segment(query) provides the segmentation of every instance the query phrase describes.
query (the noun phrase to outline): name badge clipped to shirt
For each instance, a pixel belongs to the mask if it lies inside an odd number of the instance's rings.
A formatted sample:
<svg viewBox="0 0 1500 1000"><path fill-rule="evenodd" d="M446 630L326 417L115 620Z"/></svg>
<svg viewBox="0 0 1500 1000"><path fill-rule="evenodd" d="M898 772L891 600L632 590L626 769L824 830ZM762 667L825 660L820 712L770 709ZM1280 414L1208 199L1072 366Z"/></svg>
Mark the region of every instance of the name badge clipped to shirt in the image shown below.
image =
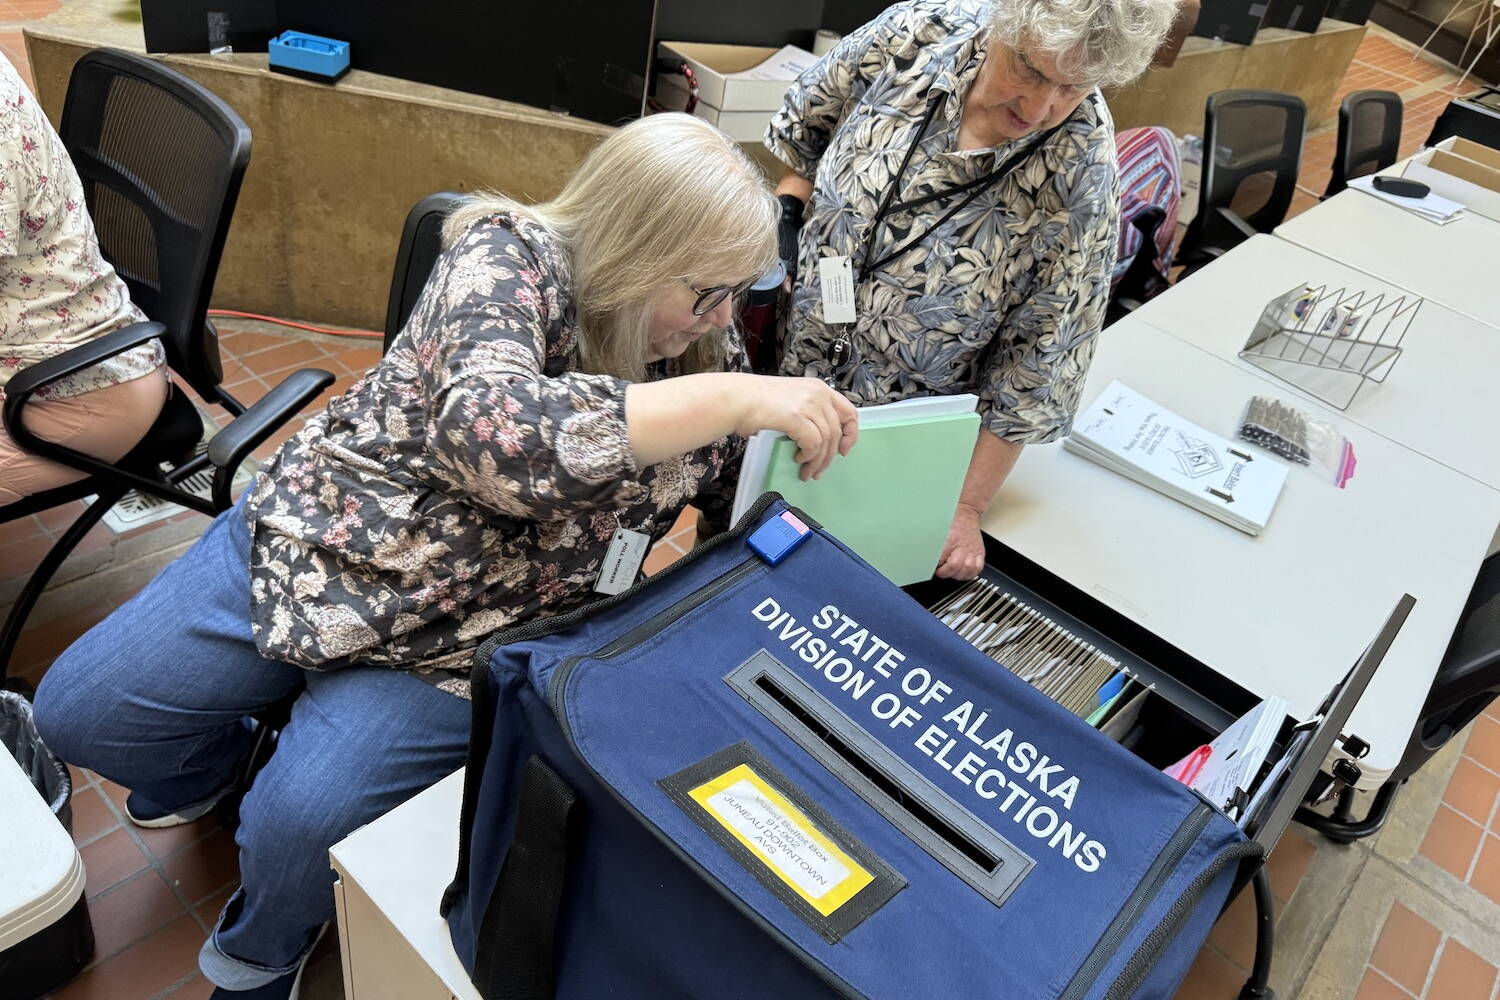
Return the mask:
<svg viewBox="0 0 1500 1000"><path fill-rule="evenodd" d="M821 257L819 265L823 312L823 322L828 323L853 323L856 319L853 278L851 260L848 256Z"/></svg>
<svg viewBox="0 0 1500 1000"><path fill-rule="evenodd" d="M620 593L627 589L635 582L650 546L651 537L647 534L621 527L617 528L607 549L594 588L596 592L611 595Z"/></svg>

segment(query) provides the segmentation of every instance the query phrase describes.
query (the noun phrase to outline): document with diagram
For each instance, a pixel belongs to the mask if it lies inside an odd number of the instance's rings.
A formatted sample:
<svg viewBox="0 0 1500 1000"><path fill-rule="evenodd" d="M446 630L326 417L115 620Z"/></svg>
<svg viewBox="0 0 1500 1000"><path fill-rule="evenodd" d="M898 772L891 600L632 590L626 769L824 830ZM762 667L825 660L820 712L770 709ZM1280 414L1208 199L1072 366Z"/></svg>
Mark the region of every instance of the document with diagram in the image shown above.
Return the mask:
<svg viewBox="0 0 1500 1000"><path fill-rule="evenodd" d="M1072 434L1064 443L1064 448L1254 536L1264 529L1285 482L1287 467L1270 456L1213 433L1168 410L1118 381L1113 381L1076 420Z"/></svg>

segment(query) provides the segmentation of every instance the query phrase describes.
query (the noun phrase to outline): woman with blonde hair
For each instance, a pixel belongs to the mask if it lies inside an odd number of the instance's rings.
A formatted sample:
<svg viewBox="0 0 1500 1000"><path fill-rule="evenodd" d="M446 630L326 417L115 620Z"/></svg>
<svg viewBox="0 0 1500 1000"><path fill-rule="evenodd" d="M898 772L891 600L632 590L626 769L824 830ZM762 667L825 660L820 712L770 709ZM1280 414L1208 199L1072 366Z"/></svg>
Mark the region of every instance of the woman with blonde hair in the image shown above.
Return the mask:
<svg viewBox="0 0 1500 1000"><path fill-rule="evenodd" d="M275 753L242 801L238 834L241 880L199 956L220 997L287 998L320 929L334 913L328 847L462 764L468 739L467 668L476 644L493 630L568 610L591 598L601 577L633 579L648 542L665 534L689 502L722 525L744 436L766 427L795 437L806 475L818 475L858 435L854 409L821 381L747 375L731 319L734 297L775 260L777 205L762 175L737 146L700 120L663 114L631 124L604 140L552 202L526 207L495 195L473 199L448 220L444 251L406 326L380 364L307 424L259 474L244 499L138 596L78 641L51 667L36 696L37 723L57 754L131 789L126 809L137 824L166 827L202 816L225 791L252 741L246 715L295 695ZM616 539L636 557L622 566L604 564Z"/></svg>

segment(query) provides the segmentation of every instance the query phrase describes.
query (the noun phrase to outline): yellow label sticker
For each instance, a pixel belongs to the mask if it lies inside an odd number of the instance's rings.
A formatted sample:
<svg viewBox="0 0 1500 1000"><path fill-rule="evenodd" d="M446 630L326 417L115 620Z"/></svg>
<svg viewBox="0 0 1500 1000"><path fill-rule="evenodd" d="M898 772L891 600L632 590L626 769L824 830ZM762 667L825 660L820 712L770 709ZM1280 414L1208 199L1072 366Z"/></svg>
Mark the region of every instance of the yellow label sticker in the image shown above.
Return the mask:
<svg viewBox="0 0 1500 1000"><path fill-rule="evenodd" d="M691 790L688 795L754 855L763 861L783 882L823 916L830 916L875 879L867 870L830 840L806 815L759 776L749 765L742 764Z"/></svg>

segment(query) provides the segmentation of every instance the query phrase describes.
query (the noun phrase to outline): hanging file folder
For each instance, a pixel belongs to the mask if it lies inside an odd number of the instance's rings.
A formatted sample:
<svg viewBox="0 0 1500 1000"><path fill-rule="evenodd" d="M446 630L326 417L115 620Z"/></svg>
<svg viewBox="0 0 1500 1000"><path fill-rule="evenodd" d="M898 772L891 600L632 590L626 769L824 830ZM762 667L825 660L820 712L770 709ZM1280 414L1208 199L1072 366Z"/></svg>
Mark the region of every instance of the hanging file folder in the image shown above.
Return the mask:
<svg viewBox="0 0 1500 1000"><path fill-rule="evenodd" d="M926 397L860 410L860 440L848 456L837 458L819 480L803 482L794 456L798 447L789 437L765 430L751 439L742 468L734 510L736 520L764 491L775 491L809 514L898 586L930 579L936 568L949 531L980 426L973 394Z"/></svg>

